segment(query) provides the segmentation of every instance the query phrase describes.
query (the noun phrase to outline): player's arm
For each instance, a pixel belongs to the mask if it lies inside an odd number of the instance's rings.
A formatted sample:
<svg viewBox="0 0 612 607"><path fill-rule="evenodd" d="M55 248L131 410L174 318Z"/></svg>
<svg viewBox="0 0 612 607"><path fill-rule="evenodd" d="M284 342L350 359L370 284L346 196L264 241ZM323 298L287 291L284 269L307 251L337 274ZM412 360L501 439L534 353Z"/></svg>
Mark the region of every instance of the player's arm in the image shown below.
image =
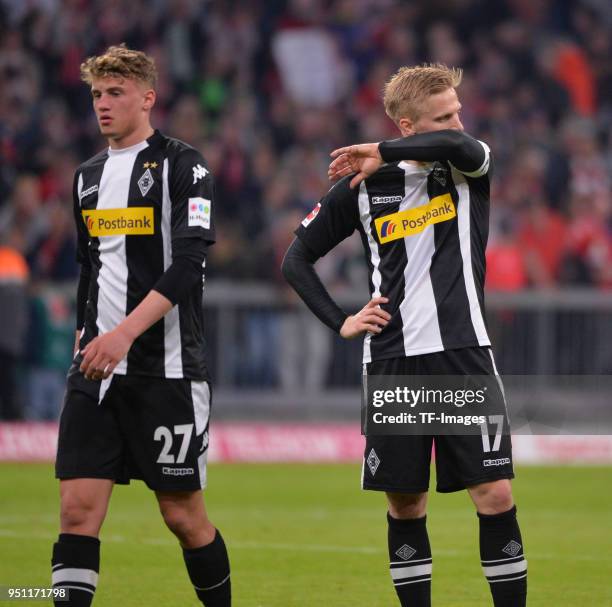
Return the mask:
<svg viewBox="0 0 612 607"><path fill-rule="evenodd" d="M80 205L79 184L81 180L78 170L75 174L73 182L73 212L77 234L76 260L80 267L80 272L77 290L76 311L76 327L75 342L73 352L75 355L79 348L80 335L84 325L85 313L88 297L89 287L91 276L91 261L89 255L89 234L82 215L82 210Z"/></svg>
<svg viewBox="0 0 612 607"><path fill-rule="evenodd" d="M349 315L338 306L320 280L314 268L314 263L352 233L358 223L357 207L354 193L349 190L347 179L332 188L296 231L297 238L291 244L282 263L282 271L285 278L315 315L325 324L343 337L348 338L354 337L366 331L379 332L387 323L390 317L388 313L377 307L381 303L385 303L387 298L377 298L368 303L364 309L354 316Z"/></svg>
<svg viewBox="0 0 612 607"><path fill-rule="evenodd" d="M393 140L367 144L354 145L334 150L330 155L335 159L331 162L328 172L330 179L334 180L353 173L358 173L352 178L350 187L354 187L364 179L376 171L383 163L407 160L430 162L446 160L459 171L470 177L480 177L488 172L490 160L490 150L486 144L461 131L450 129L418 134Z"/></svg>
<svg viewBox="0 0 612 607"><path fill-rule="evenodd" d="M203 265L205 261L207 248L215 239L211 213L213 200L213 184L202 157L196 150L185 150L176 157L171 169L172 173L169 179L170 198L172 203L171 216L171 230L173 261L139 305L113 330L92 340L82 352L84 356L81 368L86 377L96 379L109 377L116 366L127 354L135 339L163 317L194 288L201 284ZM199 167L196 178L193 167ZM195 211L190 211L195 204Z"/></svg>
<svg viewBox="0 0 612 607"><path fill-rule="evenodd" d="M318 258L312 253L300 239L296 237L287 251L282 264L282 271L285 278L313 313L325 324L344 338L353 338L367 331L378 334L391 318L389 314L377 306L388 302L387 298L380 297L374 298L356 315L348 315L332 298L315 271L314 264Z"/></svg>

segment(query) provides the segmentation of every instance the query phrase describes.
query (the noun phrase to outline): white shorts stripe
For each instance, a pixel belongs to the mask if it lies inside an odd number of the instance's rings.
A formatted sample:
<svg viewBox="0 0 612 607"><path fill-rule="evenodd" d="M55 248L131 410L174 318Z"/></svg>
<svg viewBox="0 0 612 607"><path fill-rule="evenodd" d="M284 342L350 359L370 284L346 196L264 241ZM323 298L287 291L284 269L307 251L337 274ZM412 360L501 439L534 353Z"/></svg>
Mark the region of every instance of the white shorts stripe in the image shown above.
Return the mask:
<svg viewBox="0 0 612 607"><path fill-rule="evenodd" d="M95 571L90 569L74 568L64 568L52 572L52 583L53 585L64 582L76 582L88 584L95 587L98 581L98 573Z"/></svg>
<svg viewBox="0 0 612 607"><path fill-rule="evenodd" d="M433 573L432 572L432 564L423 564L425 565L410 566L399 568L391 569L391 576L393 580L415 577Z"/></svg>

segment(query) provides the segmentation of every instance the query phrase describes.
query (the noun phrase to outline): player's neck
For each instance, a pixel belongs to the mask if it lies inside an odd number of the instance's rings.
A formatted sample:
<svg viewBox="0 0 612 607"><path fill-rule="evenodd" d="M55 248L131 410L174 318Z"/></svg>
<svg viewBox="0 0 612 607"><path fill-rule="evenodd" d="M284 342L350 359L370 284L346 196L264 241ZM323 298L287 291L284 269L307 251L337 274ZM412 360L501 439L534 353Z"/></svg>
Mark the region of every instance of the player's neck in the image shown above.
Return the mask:
<svg viewBox="0 0 612 607"><path fill-rule="evenodd" d="M133 131L124 137L118 138L108 138L109 147L113 150L120 150L134 146L144 141L154 134L154 130L148 122L143 127Z"/></svg>

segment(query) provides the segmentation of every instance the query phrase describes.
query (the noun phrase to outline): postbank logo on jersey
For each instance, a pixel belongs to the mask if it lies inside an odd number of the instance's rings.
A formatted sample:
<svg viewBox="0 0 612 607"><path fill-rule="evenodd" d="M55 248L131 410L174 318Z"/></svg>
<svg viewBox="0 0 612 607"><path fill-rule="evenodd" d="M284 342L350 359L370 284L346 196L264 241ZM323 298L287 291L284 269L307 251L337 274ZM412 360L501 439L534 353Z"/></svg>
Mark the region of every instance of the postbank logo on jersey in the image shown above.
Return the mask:
<svg viewBox="0 0 612 607"><path fill-rule="evenodd" d="M430 200L427 204L414 208L379 217L375 221L376 230L381 244L418 234L430 225L450 220L456 217L456 211L450 194L446 193Z"/></svg>
<svg viewBox="0 0 612 607"><path fill-rule="evenodd" d="M127 208L92 210L84 210L82 214L90 236L93 237L101 237L123 235L150 235L154 234L154 215L152 207L131 207Z"/></svg>

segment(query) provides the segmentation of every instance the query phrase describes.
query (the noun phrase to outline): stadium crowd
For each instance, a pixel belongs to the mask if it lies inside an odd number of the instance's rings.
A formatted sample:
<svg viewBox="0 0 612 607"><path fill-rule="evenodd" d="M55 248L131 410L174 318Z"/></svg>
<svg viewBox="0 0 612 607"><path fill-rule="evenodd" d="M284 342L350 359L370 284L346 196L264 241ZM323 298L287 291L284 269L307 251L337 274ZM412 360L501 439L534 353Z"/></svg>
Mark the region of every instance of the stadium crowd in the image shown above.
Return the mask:
<svg viewBox="0 0 612 607"><path fill-rule="evenodd" d="M504 291L576 285L612 289L612 214L610 172L612 157L612 5L604 0L431 0L420 2L393 0L271 0L266 2L185 0L0 0L0 277L1 298L8 302L17 283L27 290L31 303L25 325L38 332L47 320L36 297L39 284L74 282L77 274L72 208L72 177L78 164L104 147L91 108L90 94L79 78L79 64L86 57L121 41L154 55L160 75L154 125L202 150L216 179L216 214L218 241L211 250L207 276L213 279L264 281L285 290L278 266L296 225L329 187L326 174L330 150L343 144L397 137L396 128L384 113L381 102L382 83L400 66L429 61L464 67L462 120L468 132L488 142L496 158L487 287ZM347 287L363 279L360 242L349 240L324 262L323 275ZM33 340L15 338L16 316L0 315L0 361L38 356L31 348L15 347ZM65 302L60 296L45 304L59 335L72 332ZM30 367L49 368L32 358Z"/></svg>

